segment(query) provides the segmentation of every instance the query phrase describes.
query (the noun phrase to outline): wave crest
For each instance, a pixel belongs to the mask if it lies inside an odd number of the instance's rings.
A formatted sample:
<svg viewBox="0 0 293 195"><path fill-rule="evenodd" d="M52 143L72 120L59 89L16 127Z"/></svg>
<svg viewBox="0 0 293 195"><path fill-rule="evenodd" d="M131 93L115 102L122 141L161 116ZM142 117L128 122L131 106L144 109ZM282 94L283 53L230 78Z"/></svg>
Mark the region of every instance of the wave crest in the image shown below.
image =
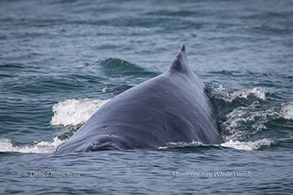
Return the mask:
<svg viewBox="0 0 293 195"><path fill-rule="evenodd" d="M250 141L244 142L240 141L236 141L230 140L226 142L221 144L222 147L227 147L236 149L241 150L257 150L264 146L270 146L275 143L273 140L267 139L260 139L262 140Z"/></svg>
<svg viewBox="0 0 293 195"><path fill-rule="evenodd" d="M229 90L220 85L219 87L213 90L213 93L216 98L221 99L227 102L231 102L239 98L246 99L251 95L261 100L266 100L265 92L264 92L262 88L256 88L244 90Z"/></svg>
<svg viewBox="0 0 293 195"><path fill-rule="evenodd" d="M14 145L13 144L11 140L6 138L0 138L0 152L10 152L29 153L54 153L52 152L56 151L57 147L63 143L65 142L63 141L62 141L56 137L51 142L49 141L42 141L32 145L33 144L24 144L16 146Z"/></svg>

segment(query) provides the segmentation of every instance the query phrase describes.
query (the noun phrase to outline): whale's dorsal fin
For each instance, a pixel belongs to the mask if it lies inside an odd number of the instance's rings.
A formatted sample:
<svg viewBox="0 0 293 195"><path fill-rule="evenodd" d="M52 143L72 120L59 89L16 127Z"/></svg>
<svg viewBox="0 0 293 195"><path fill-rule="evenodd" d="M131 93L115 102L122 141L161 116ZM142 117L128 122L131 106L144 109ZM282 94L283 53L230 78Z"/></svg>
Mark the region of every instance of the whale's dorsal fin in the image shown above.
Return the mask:
<svg viewBox="0 0 293 195"><path fill-rule="evenodd" d="M185 48L185 44L184 43L179 53L176 57L172 63L170 68L169 71L179 72L185 74L190 74L191 72L191 70L189 66L187 61L187 57Z"/></svg>

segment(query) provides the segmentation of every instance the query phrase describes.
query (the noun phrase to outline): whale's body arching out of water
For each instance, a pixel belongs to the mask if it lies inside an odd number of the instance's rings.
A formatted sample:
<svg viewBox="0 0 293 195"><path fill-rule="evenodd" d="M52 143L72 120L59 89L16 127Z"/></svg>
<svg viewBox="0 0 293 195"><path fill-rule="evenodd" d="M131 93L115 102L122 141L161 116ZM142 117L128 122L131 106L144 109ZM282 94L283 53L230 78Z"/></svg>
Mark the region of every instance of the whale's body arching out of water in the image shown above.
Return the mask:
<svg viewBox="0 0 293 195"><path fill-rule="evenodd" d="M184 44L180 52L176 57L171 66L167 71L156 77L142 83L120 94L104 105L68 140L56 150L58 153L81 152L122 149L149 148L157 148L165 145L170 142L188 142L197 141L206 144L218 144L223 142L222 138L215 126L215 122L212 117L212 109L208 98L205 93L204 85L199 79L191 70L187 62L187 58Z"/></svg>

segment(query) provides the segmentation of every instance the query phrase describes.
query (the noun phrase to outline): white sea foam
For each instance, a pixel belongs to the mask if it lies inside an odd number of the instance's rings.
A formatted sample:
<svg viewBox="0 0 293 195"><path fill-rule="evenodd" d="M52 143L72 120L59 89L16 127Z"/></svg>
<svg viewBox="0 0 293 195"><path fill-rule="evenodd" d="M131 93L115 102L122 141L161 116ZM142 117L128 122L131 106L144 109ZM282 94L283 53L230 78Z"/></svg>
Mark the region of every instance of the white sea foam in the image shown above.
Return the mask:
<svg viewBox="0 0 293 195"><path fill-rule="evenodd" d="M248 124L251 127L250 134L255 134L260 131L264 129L266 129L265 123L269 121L269 117L274 115L277 113L272 110L272 109L261 111L255 111L254 106L253 104L248 107L240 107L234 110L230 113L226 115L226 121L221 124L221 125L225 130L231 134L233 138L241 138L246 135L242 135L244 134L248 134L247 132L241 131L242 127L247 127Z"/></svg>
<svg viewBox="0 0 293 195"><path fill-rule="evenodd" d="M93 114L104 104L110 100L99 100L87 99L79 100L73 99L69 99L58 103L54 105L52 109L54 113L54 115L51 120L51 125L61 125L65 126L72 125L76 125L81 124L87 121L90 117Z"/></svg>
<svg viewBox="0 0 293 195"><path fill-rule="evenodd" d="M236 141L230 140L226 142L221 144L222 147L228 147L240 150L255 150L259 149L263 146L269 146L275 143L273 140L267 139L260 139L262 140L250 141L245 142L243 141Z"/></svg>
<svg viewBox="0 0 293 195"><path fill-rule="evenodd" d="M237 98L241 98L248 99L246 98L250 95L253 95L259 99L264 100L266 99L264 91L263 92L262 88L254 88L252 89L232 91L225 88L221 85L219 87L214 90L214 92L217 96L219 99L219 97L225 101L227 102L231 102Z"/></svg>
<svg viewBox="0 0 293 195"><path fill-rule="evenodd" d="M57 147L63 143L65 142L60 140L56 137L50 142L43 141L33 144L28 144L16 146L13 145L10 139L4 138L0 138L0 152L10 152L29 153L53 153L57 148Z"/></svg>
<svg viewBox="0 0 293 195"><path fill-rule="evenodd" d="M285 103L278 106L274 107L264 110L255 110L255 104L252 103L249 107L239 107L235 109L230 113L226 115L226 120L220 125L230 134L232 134L232 139L243 138L243 136L248 135L248 132L242 131L242 127L247 127L245 126L250 125L250 135L255 134L260 131L267 128L265 124L271 120L282 118L289 120L293 120L293 102Z"/></svg>
<svg viewBox="0 0 293 195"><path fill-rule="evenodd" d="M225 117L228 119L222 123L222 126L230 135L226 137L226 142L220 145L224 147L229 147L241 150L256 150L264 146L269 146L275 143L272 139L264 139L253 141L237 141L248 136L253 135L262 130L267 128L266 123L272 120L283 118L289 120L293 120L293 102L285 103L281 104L281 105L264 110L258 110L255 108L258 103L254 102L247 107L239 107L235 109ZM250 125L249 132L247 129L247 125Z"/></svg>
<svg viewBox="0 0 293 195"><path fill-rule="evenodd" d="M260 140L243 142L245 141L237 141L229 140L219 145L217 144L202 144L204 143L194 141L190 143L182 142L169 142L164 146L158 148L160 149L177 148L193 146L217 146L233 148L239 150L257 150L261 148L263 146L269 146L275 143L273 140L267 139L262 139Z"/></svg>
<svg viewBox="0 0 293 195"><path fill-rule="evenodd" d="M197 141L193 141L189 143L185 142L170 142L168 143L164 146L159 147L159 149L177 148L185 147L194 146L209 146L207 145Z"/></svg>
<svg viewBox="0 0 293 195"><path fill-rule="evenodd" d="M284 104L286 103L282 104L282 107L280 113L283 118L289 120L293 120L293 102L288 102L290 103Z"/></svg>

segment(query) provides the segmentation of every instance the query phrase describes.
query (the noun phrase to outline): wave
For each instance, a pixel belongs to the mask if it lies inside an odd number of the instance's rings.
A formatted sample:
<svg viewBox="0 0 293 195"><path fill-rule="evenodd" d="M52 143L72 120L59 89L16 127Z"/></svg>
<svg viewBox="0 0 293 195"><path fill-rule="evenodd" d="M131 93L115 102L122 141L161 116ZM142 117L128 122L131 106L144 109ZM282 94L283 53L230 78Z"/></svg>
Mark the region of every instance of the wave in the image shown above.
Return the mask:
<svg viewBox="0 0 293 195"><path fill-rule="evenodd" d="M98 61L93 65L98 65L102 70L104 73L104 75L111 77L121 77L122 75L126 76L137 77L137 76L141 77L145 76L152 77L159 75L157 73L149 71L145 69L140 67L137 65L127 61L117 58L109 58L107 59Z"/></svg>
<svg viewBox="0 0 293 195"><path fill-rule="evenodd" d="M233 148L239 150L256 150L260 149L264 146L270 146L276 143L275 142L275 141L268 139L259 139L261 140L251 141L246 141L248 142L240 141L235 141L231 140L227 141L226 142L221 144L222 147L226 147Z"/></svg>
<svg viewBox="0 0 293 195"><path fill-rule="evenodd" d="M56 150L58 146L65 142L66 141L62 141L56 137L51 142L49 141L43 141L33 144L28 144L14 145L10 139L4 138L0 138L0 152L10 152L29 153L52 153Z"/></svg>
<svg viewBox="0 0 293 195"><path fill-rule="evenodd" d="M25 67L23 64L19 63L11 63L7 64L7 63L5 64L0 64L0 70L5 70L3 71L9 70L13 70L11 69L15 70L24 69Z"/></svg>
<svg viewBox="0 0 293 195"><path fill-rule="evenodd" d="M280 115L281 116L285 119L289 120L293 120L293 102L289 102L287 103L283 103L282 106L281 110Z"/></svg>
<svg viewBox="0 0 293 195"><path fill-rule="evenodd" d="M215 107L221 119L219 122L220 129L225 141L221 146L244 150L253 150L261 148L263 146L271 146L277 139L284 137L290 137L291 133L286 124L289 120L293 120L293 102L287 102L271 105L267 100L266 94L262 88L257 88L241 90L236 90L226 89L221 85L217 88L213 89L212 95L215 100ZM276 131L278 131L279 137L275 138ZM276 125L283 127L276 129ZM268 92L268 96L272 95Z"/></svg>
<svg viewBox="0 0 293 195"><path fill-rule="evenodd" d="M166 146L159 147L159 149L168 149L177 148L196 147L212 147L210 146L216 147L233 148L239 150L256 150L260 149L265 146L270 146L276 143L275 142L275 141L268 139L262 139L260 140L243 142L245 141L234 141L230 140L218 145L216 144L204 144L200 142L194 141L190 143L184 142L170 142L165 145Z"/></svg>
<svg viewBox="0 0 293 195"><path fill-rule="evenodd" d="M210 144L204 144L201 142L195 141L191 141L193 142L170 142L168 143L164 146L159 147L159 149L165 149L180 148L191 147L206 146L213 146Z"/></svg>
<svg viewBox="0 0 293 195"><path fill-rule="evenodd" d="M212 96L216 114L220 120L219 119L218 123L220 130L226 141L242 141L249 138L251 135L255 134L265 128L265 124L267 121L266 115L264 115L262 110L258 110L261 106L261 102L265 102L266 96L262 88L257 88L241 90L236 90L224 88L221 84L218 88L214 88L211 92L211 96Z"/></svg>
<svg viewBox="0 0 293 195"><path fill-rule="evenodd" d="M235 100L240 98L242 99L246 99L251 95L261 100L266 100L266 97L264 92L262 88L256 88L244 90L231 90L224 88L221 84L219 87L213 90L213 94L217 99L221 99L227 102L231 102Z"/></svg>

